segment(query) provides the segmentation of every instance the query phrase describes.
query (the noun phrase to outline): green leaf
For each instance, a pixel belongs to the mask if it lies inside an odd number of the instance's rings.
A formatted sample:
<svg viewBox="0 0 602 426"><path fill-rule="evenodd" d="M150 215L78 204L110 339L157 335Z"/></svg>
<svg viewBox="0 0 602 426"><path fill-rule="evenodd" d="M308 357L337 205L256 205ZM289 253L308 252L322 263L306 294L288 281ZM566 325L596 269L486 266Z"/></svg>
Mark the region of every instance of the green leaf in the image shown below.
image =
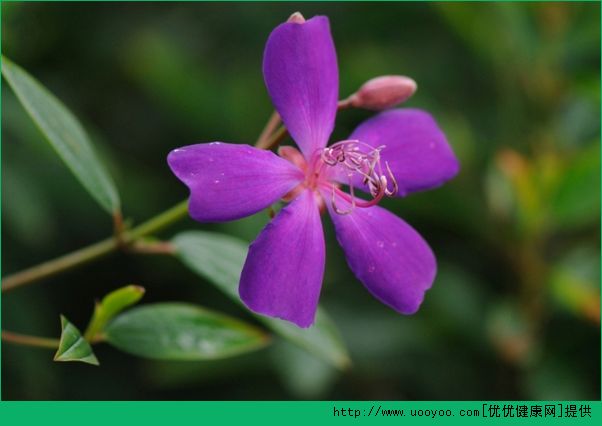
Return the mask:
<svg viewBox="0 0 602 426"><path fill-rule="evenodd" d="M182 262L195 272L212 282L223 292L237 302L242 304L238 294L239 277L246 258L248 243L236 238L220 234L197 231L189 231L178 234L172 241L176 248L176 254ZM310 329L302 329L288 322L263 316L257 315L257 318L277 333L303 348L340 368L345 368L351 363L346 348L334 323L324 311L319 307L315 323Z"/></svg>
<svg viewBox="0 0 602 426"><path fill-rule="evenodd" d="M59 347L54 357L54 361L77 361L99 366L99 362L94 354L90 345L81 335L78 329L63 316L61 315L61 321L62 331L60 339Z"/></svg>
<svg viewBox="0 0 602 426"><path fill-rule="evenodd" d="M258 349L266 345L269 339L261 330L225 315L213 312L197 306L183 303L160 303L134 308L116 317L105 329L104 337L107 342L126 352L146 358L169 360L209 360L229 357Z"/></svg>
<svg viewBox="0 0 602 426"><path fill-rule="evenodd" d="M89 138L82 126L68 109L51 93L23 69L2 55L2 73L25 109L58 154L80 182L102 207L111 214L118 212L120 208L119 197L114 184L103 165L96 156Z"/></svg>
<svg viewBox="0 0 602 426"><path fill-rule="evenodd" d="M145 292L145 288L134 285L129 285L116 290L105 296L100 303L96 303L94 312L84 336L87 341L92 341L98 334L102 332L109 321L126 308L136 303L141 299Z"/></svg>

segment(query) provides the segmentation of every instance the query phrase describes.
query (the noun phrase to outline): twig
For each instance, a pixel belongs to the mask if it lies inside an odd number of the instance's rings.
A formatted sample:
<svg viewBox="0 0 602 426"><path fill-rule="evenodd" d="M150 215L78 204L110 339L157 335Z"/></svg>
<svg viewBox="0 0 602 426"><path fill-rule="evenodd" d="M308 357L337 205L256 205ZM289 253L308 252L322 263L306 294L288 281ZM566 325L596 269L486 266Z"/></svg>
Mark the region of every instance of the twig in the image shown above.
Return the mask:
<svg viewBox="0 0 602 426"><path fill-rule="evenodd" d="M16 344L28 346L38 347L52 349L57 349L59 346L59 339L41 337L21 334L2 330L1 333L1 339L6 342Z"/></svg>

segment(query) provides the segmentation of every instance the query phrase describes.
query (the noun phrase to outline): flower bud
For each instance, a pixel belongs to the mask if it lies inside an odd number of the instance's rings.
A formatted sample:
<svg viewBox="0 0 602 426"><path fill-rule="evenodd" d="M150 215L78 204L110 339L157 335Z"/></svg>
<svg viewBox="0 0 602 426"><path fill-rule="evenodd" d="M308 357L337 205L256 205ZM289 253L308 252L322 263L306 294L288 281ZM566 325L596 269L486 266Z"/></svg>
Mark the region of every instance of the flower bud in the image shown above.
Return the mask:
<svg viewBox="0 0 602 426"><path fill-rule="evenodd" d="M413 95L417 88L416 82L407 76L382 76L371 79L362 85L358 91L349 98L350 105L354 107L378 111L393 107L407 100Z"/></svg>
<svg viewBox="0 0 602 426"><path fill-rule="evenodd" d="M287 23L291 23L302 24L306 22L305 18L303 16L300 12L295 12L288 18Z"/></svg>

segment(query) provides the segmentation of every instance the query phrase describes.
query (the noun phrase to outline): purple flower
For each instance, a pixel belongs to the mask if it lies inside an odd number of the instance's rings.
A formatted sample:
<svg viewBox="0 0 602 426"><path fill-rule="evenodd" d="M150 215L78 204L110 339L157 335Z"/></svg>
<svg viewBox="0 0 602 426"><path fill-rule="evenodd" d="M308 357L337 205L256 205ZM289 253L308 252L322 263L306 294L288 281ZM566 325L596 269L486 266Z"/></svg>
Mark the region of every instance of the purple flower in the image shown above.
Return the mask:
<svg viewBox="0 0 602 426"><path fill-rule="evenodd" d="M335 50L327 17L318 16L304 22L287 22L277 27L269 37L264 54L263 71L266 85L275 107L300 150L282 146L278 155L246 145L220 143L198 144L176 149L169 154L168 163L174 173L191 191L189 210L191 217L200 222L220 222L238 219L258 212L283 198L289 202L251 245L241 274L239 292L244 303L255 312L291 321L301 327L308 327L313 323L322 283L325 261L325 245L320 212L326 207L334 223L337 238L343 249L350 268L373 296L400 313L411 314L417 311L436 274L436 261L431 249L418 233L400 218L375 204L385 196L404 196L412 192L436 187L457 174L459 165L442 132L429 114L418 109L399 109L383 112L361 124L348 139L326 147L334 126L338 97L338 70ZM369 195L369 199L356 197L356 190Z"/></svg>

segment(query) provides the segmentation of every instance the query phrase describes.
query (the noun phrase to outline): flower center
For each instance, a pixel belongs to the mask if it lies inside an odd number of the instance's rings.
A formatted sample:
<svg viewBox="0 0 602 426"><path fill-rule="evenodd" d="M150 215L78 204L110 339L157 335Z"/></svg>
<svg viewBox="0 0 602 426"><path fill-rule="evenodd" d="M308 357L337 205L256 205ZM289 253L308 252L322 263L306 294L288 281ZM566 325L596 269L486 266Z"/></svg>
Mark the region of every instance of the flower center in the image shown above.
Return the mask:
<svg viewBox="0 0 602 426"><path fill-rule="evenodd" d="M331 203L335 212L339 214L350 214L355 207L366 208L377 204L385 196L394 196L398 191L398 185L387 162L382 163L380 153L385 147L384 145L375 148L358 140L344 140L323 149L319 154L318 172L320 176L325 175L331 189ZM355 188L358 184L367 187L372 199L368 201L355 197ZM342 209L336 204L337 195L350 204L348 208ZM349 193L343 192L335 182L349 185ZM321 170L324 166L327 170Z"/></svg>
<svg viewBox="0 0 602 426"><path fill-rule="evenodd" d="M287 201L293 200L305 187L314 190L319 198L319 188L326 189L331 192L331 204L335 212L342 215L351 213L355 207L365 208L375 205L385 196L394 196L398 191L398 186L395 178L387 162L381 160L380 152L384 149L384 145L376 148L357 140L344 140L317 151L308 164L302 154L294 147L284 146L279 148L279 155L296 165L305 173L306 177L305 181L285 196L282 200ZM366 188L372 197L369 201L356 197L355 192L356 187ZM342 200L349 205L342 209L336 199ZM347 185L349 189L349 194L340 189L342 185Z"/></svg>

